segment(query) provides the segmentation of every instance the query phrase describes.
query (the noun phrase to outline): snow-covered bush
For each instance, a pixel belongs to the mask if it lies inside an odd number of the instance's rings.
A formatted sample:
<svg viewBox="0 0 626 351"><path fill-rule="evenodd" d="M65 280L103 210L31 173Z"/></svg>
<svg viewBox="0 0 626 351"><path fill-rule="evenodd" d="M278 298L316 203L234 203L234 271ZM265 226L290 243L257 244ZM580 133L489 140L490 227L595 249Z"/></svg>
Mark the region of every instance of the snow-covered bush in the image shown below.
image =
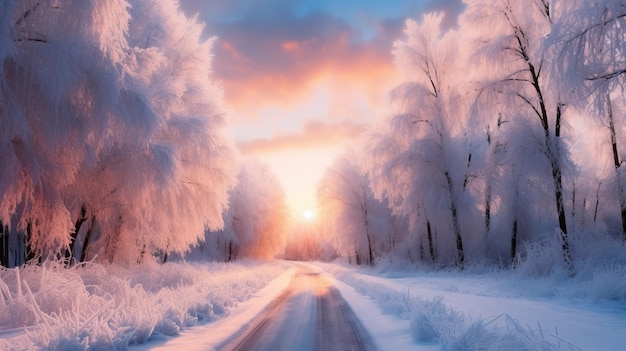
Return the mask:
<svg viewBox="0 0 626 351"><path fill-rule="evenodd" d="M270 263L261 265L244 262L233 264L216 263L204 264L172 263L161 265L146 265L135 267L110 266L88 263L68 269L60 263L49 262L41 266L30 265L17 269L0 269L0 330L16 330L8 336L0 339L0 349L5 350L37 349L42 350L73 350L124 349L128 344L145 343L152 335L177 335L179 331L190 326L224 317L233 306L250 298L254 292L260 289L284 270L284 263Z"/></svg>
<svg viewBox="0 0 626 351"><path fill-rule="evenodd" d="M556 254L555 248L561 245L560 240L557 235L547 237L542 241L526 244L513 270L513 278L525 282L529 282L548 295L557 295L589 299L626 300L626 282L623 278L626 274L626 245L621 239L599 233L576 233L570 237L576 273L574 277L567 279L567 272L562 255ZM532 283L542 280L541 284Z"/></svg>

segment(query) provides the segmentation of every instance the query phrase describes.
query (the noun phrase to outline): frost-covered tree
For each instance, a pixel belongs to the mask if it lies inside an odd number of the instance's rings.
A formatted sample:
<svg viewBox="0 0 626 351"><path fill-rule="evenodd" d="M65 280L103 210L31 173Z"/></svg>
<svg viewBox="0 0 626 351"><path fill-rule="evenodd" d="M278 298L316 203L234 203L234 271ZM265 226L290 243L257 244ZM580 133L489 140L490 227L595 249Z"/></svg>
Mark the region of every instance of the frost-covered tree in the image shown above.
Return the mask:
<svg viewBox="0 0 626 351"><path fill-rule="evenodd" d="M475 37L474 43L478 43L477 56L485 59L488 63L481 72L482 90L477 102L494 108L493 117L500 112L507 116L524 119L527 123L526 132L532 133L534 142L540 147L540 152L531 154L542 155L527 164L544 170L552 179L553 204L560 231L564 258L571 272L573 272L573 264L569 247L567 222L566 218L563 173L563 163L567 156L567 148L562 139L565 122L564 102L556 84L551 80L547 70L550 60L555 59L553 51L546 49L545 43L556 17L552 2L548 0L535 0L528 2L506 0L490 1L477 0L469 2L466 12L460 19L460 25Z"/></svg>
<svg viewBox="0 0 626 351"><path fill-rule="evenodd" d="M202 236L206 225L216 229L222 226L221 213L227 203L227 192L234 179L235 163L231 144L223 134L224 119L220 108L221 92L212 81L210 68L212 40L200 39L203 26L179 12L176 1L119 0L109 1L14 1L2 2L0 26L0 124L0 147L3 151L0 179L0 222L17 221L16 231L27 233L28 249L40 256L65 250L79 259L97 257L107 261L135 261L156 250L183 251Z"/></svg>
<svg viewBox="0 0 626 351"><path fill-rule="evenodd" d="M500 115L494 123L495 127L487 152L488 161L484 173L488 180L491 194L491 203L492 229L488 233L488 248L494 259L499 261L506 260L507 255L511 262L515 262L523 242L529 242L537 238L543 229L546 213L551 213L553 208L550 201L546 201L546 194L550 194L552 181L550 175L546 173L542 163L536 160L544 158L543 149L535 140L536 131L523 116L514 115L508 116Z"/></svg>
<svg viewBox="0 0 626 351"><path fill-rule="evenodd" d="M237 258L245 257L261 259L270 259L281 253L285 247L288 219L288 213L284 191L279 181L266 164L260 162L253 159L248 159L243 163L238 176L238 185L230 192L230 204L229 217L224 221L230 221L233 233L237 240Z"/></svg>
<svg viewBox="0 0 626 351"><path fill-rule="evenodd" d="M562 89L568 93L569 102L606 125L609 138L617 197L620 209L623 239L626 240L626 195L624 191L625 178L622 165L624 149L620 141L623 137L620 126L624 124L624 88L626 88L626 44L624 40L626 33L626 3L622 1L588 1L558 1L562 14L553 27L549 41L550 46L559 53L558 59L553 61Z"/></svg>
<svg viewBox="0 0 626 351"><path fill-rule="evenodd" d="M472 152L465 132L467 111L463 95L456 85L457 61L458 31L441 32L442 14L426 14L421 23L407 20L405 32L407 39L395 42L394 52L398 69L407 81L392 91L397 111L384 132L375 134L375 141L372 147L372 167L374 188L378 196L386 194L395 213L409 216L414 231L424 234L420 244L428 247L429 260L437 260L442 252L445 260L450 260L451 248L455 253L453 259L462 267L466 257L466 240L473 240L472 227L468 225L476 215L473 197L469 190L471 184Z"/></svg>
<svg viewBox="0 0 626 351"><path fill-rule="evenodd" d="M391 251L397 243L396 234L393 230L392 214L385 200L379 200L375 198L370 185L369 175L361 165L360 158L355 151L348 151L336 158L332 165L328 169L317 187L317 198L320 215L326 225L327 237L331 237L331 244L339 255L353 259L357 265L363 264L374 265L377 259L384 253Z"/></svg>
<svg viewBox="0 0 626 351"><path fill-rule="evenodd" d="M190 252L184 254L184 259L192 261L218 261L229 262L233 261L237 258L239 249L239 243L233 229L233 207L229 207L223 214L224 226L221 230L212 230L206 229L204 238L190 248Z"/></svg>

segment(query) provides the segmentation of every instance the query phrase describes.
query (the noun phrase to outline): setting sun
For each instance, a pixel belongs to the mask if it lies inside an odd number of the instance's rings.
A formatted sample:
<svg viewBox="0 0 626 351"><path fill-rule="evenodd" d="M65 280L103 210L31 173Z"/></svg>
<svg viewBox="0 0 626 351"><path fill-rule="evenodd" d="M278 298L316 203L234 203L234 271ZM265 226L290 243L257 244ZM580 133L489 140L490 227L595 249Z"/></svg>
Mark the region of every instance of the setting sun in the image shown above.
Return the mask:
<svg viewBox="0 0 626 351"><path fill-rule="evenodd" d="M315 215L314 211L308 209L304 211L303 212L303 218L306 220L310 220L314 219Z"/></svg>

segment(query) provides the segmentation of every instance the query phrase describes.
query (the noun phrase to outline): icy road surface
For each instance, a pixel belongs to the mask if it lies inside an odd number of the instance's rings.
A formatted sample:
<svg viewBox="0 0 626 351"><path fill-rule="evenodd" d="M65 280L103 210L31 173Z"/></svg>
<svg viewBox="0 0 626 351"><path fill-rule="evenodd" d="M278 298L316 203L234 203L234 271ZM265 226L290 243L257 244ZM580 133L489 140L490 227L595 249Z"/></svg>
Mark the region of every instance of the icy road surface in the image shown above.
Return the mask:
<svg viewBox="0 0 626 351"><path fill-rule="evenodd" d="M242 351L246 350L302 350L323 350L327 351L338 350L375 350L374 343L360 322L339 292L329 281L316 272L308 268L300 267L293 276L286 290L275 300L242 331L239 336L217 349Z"/></svg>

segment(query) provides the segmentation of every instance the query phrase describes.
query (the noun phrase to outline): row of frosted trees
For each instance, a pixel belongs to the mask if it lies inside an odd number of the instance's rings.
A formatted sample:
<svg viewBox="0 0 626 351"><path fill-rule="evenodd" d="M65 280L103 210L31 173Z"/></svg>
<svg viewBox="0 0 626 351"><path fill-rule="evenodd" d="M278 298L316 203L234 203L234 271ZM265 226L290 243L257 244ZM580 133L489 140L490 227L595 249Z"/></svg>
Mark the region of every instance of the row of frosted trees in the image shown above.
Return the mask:
<svg viewBox="0 0 626 351"><path fill-rule="evenodd" d="M223 214L224 227L219 230L207 230L203 239L197 244L191 247L190 252L185 254L185 259L203 261L209 260L222 261L231 261L243 258L249 258L265 260L272 259L282 254L287 240L290 217L287 208L285 194L277 177L264 163L254 159L245 159L241 164L236 186L229 193L229 207Z"/></svg>
<svg viewBox="0 0 626 351"><path fill-rule="evenodd" d="M397 69L405 81L392 91L392 111L386 121L363 139L361 146L341 157L328 170L318 189L319 207L328 220L321 228L322 237L333 245L337 253L357 263L372 264L384 256L402 257L414 261L464 266L468 260L492 259L501 262L514 262L520 258L522 244L541 240L545 234L557 234L563 265L573 275L575 267L570 244L573 235L607 235L626 241L626 205L622 167L626 56L626 1L475 0L469 1L455 28L446 30L441 27L443 14L426 14L419 23L411 20L406 21L405 38L395 42L394 52Z"/></svg>
<svg viewBox="0 0 626 351"><path fill-rule="evenodd" d="M211 49L214 39L202 39L203 26L181 13L176 1L126 0L96 1L73 0L7 0L0 3L0 243L0 264L12 267L33 259L62 259L71 262L95 259L104 262L139 262L149 255L183 252L203 238L206 230L223 228L222 212L228 207L229 190L236 183L237 157L229 139L225 137L220 88L211 79Z"/></svg>

